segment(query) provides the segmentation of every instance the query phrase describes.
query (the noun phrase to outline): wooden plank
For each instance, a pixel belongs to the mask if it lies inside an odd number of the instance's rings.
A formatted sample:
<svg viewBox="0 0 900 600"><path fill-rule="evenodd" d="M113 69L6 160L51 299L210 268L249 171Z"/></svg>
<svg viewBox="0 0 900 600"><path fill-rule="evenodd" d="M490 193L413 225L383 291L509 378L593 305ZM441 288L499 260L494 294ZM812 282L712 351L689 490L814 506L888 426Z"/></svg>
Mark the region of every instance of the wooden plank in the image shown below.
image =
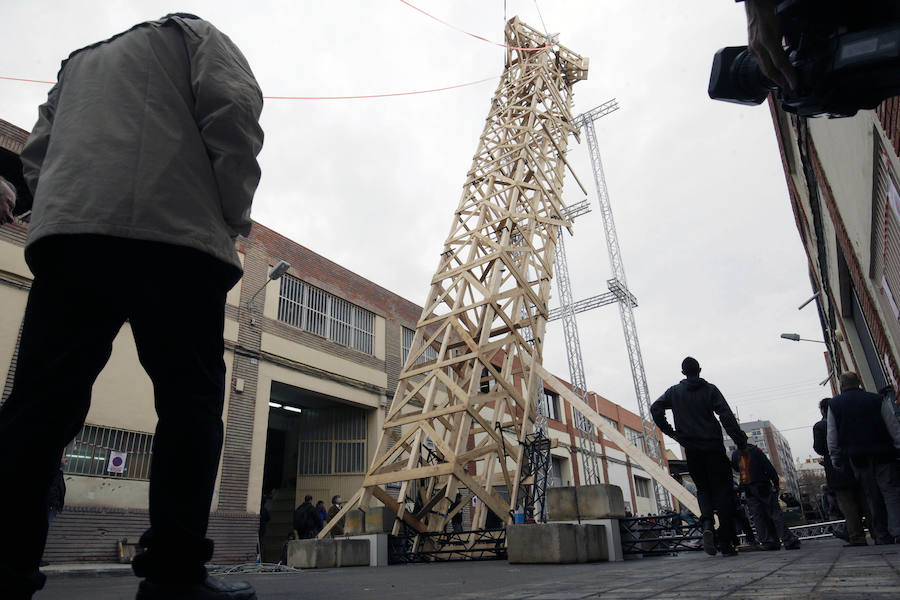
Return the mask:
<svg viewBox="0 0 900 600"><path fill-rule="evenodd" d="M417 479L447 475L453 472L453 463L442 463L442 464L419 467L405 470L401 472L367 476L362 484L365 487L377 486L392 483L412 480Z"/></svg>
<svg viewBox="0 0 900 600"><path fill-rule="evenodd" d="M387 493L384 489L379 486L371 487L372 495L395 513L400 513L400 506L398 502ZM420 533L426 533L428 529L426 525L407 512L403 512L402 520L407 524Z"/></svg>

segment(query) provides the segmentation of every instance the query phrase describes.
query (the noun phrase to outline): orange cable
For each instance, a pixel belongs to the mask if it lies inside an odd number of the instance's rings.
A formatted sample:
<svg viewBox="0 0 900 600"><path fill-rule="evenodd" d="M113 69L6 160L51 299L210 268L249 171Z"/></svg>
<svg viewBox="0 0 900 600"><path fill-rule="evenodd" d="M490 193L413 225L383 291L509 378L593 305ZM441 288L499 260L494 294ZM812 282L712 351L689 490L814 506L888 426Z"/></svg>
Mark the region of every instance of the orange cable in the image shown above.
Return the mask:
<svg viewBox="0 0 900 600"><path fill-rule="evenodd" d="M475 85L496 79L499 76L494 76L475 81L436 88L403 92L358 95L338 96L263 96L264 99L275 100L334 100L367 99L403 96L423 94L449 90ZM26 82L48 84L52 85L57 82L4 76L0 76L0 79L5 80Z"/></svg>

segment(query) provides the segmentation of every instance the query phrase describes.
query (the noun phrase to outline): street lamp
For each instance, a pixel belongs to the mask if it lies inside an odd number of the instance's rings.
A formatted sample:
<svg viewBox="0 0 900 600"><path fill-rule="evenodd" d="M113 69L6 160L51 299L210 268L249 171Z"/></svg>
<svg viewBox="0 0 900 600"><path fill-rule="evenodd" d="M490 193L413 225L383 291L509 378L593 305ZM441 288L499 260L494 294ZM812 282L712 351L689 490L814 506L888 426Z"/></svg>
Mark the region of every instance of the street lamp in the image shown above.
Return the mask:
<svg viewBox="0 0 900 600"><path fill-rule="evenodd" d="M821 340L817 340L802 338L796 333L783 333L779 336L784 339L800 342L798 341L805 341L812 342L821 343L825 344L826 342Z"/></svg>
<svg viewBox="0 0 900 600"><path fill-rule="evenodd" d="M281 260L275 265L269 273L267 280L251 297L248 301L248 308L252 313L254 304L253 303L257 295L265 288L269 281L279 279L291 266L288 262Z"/></svg>

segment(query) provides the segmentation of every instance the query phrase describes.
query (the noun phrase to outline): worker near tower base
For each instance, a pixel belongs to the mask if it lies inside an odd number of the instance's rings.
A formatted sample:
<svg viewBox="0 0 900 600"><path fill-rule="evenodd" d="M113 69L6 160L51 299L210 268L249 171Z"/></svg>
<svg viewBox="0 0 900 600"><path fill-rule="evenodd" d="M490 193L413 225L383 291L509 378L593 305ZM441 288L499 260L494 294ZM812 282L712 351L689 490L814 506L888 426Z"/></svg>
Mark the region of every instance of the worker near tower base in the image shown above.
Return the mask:
<svg viewBox="0 0 900 600"><path fill-rule="evenodd" d="M258 122L263 98L245 58L231 40L209 23L193 15L170 14L74 52L63 63L21 155L25 179L34 199L24 253L34 277L25 310L12 393L0 410L0 481L16 487L16 493L0 492L0 596L5 600L29 599L45 580L38 568L48 531L46 497L64 448L82 428L90 405L92 386L111 355L113 339L128 320L140 361L153 383L156 422L149 489L149 529L140 540L145 549L131 564L140 578L137 599L250 600L257 598L251 585L210 579L204 565L213 555L213 542L206 534L223 439L225 375L223 330L226 293L242 276L233 238L251 232L250 207L261 173L256 159L264 138ZM16 204L16 215L28 207Z"/></svg>
<svg viewBox="0 0 900 600"><path fill-rule="evenodd" d="M871 530L877 544L900 543L900 445L900 426L889 398L862 390L858 374L847 371L840 376L841 393L830 400L827 415L827 445L833 467L839 471L851 469L860 483L867 498L872 517Z"/></svg>
<svg viewBox="0 0 900 600"><path fill-rule="evenodd" d="M670 388L651 405L651 414L659 429L684 447L688 469L697 488L697 497L700 508L704 550L710 555L720 552L725 556L735 556L737 541L734 526L735 507L732 490L732 468L725 449L722 432L722 426L739 448L746 448L747 436L740 428L733 413L718 388L700 377L701 366L694 357L685 357L680 368L685 379ZM674 429L666 417L666 410L673 411ZM714 530L714 512L719 516L719 530Z"/></svg>
<svg viewBox="0 0 900 600"><path fill-rule="evenodd" d="M800 540L785 524L780 506L778 502L779 476L774 466L761 449L754 445L749 445L742 450L735 450L731 456L732 468L739 473L739 484L746 497L752 520L764 550L779 550L783 544L786 550L800 549Z"/></svg>

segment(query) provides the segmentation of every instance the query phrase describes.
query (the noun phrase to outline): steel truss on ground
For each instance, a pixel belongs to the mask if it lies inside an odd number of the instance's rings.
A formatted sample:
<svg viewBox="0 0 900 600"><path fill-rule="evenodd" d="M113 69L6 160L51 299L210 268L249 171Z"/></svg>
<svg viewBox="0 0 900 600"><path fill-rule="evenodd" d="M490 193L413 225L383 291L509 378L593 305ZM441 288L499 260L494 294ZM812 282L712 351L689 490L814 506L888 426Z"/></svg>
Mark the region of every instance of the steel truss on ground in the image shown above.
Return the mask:
<svg viewBox="0 0 900 600"><path fill-rule="evenodd" d="M400 564L473 560L488 560L507 559L505 528L495 530L479 530L460 532L449 532L409 533L389 536L388 541L389 564Z"/></svg>
<svg viewBox="0 0 900 600"><path fill-rule="evenodd" d="M625 518L619 520L623 555L656 555L698 550L702 549L702 533L697 519L676 514L669 515ZM809 540L833 537L834 530L845 523L844 519L796 526L788 528L801 540ZM743 534L738 537L741 543L746 543L746 538Z"/></svg>

